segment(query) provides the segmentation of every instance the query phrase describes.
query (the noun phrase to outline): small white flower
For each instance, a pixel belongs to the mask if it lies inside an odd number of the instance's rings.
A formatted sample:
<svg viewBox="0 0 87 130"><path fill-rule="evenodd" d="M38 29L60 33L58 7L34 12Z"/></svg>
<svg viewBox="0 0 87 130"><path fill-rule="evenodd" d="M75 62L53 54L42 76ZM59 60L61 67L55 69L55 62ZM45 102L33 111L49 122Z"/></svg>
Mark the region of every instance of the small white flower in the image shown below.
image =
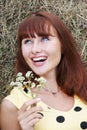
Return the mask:
<svg viewBox="0 0 87 130"><path fill-rule="evenodd" d="M31 88L34 88L35 87L35 83L34 82L31 84Z"/></svg>
<svg viewBox="0 0 87 130"><path fill-rule="evenodd" d="M43 86L40 84L38 85L37 86L38 90L39 89Z"/></svg>
<svg viewBox="0 0 87 130"><path fill-rule="evenodd" d="M26 85L28 83L24 81L23 84L24 85Z"/></svg>
<svg viewBox="0 0 87 130"><path fill-rule="evenodd" d="M17 76L16 81L21 82L23 82L25 79L25 77L21 76L19 77L18 78Z"/></svg>
<svg viewBox="0 0 87 130"><path fill-rule="evenodd" d="M37 85L38 90L40 91L41 87L42 88L46 81L43 77L41 77L36 80L40 83Z"/></svg>
<svg viewBox="0 0 87 130"><path fill-rule="evenodd" d="M25 78L29 78L31 73L32 73L32 71L28 71L25 76L27 77Z"/></svg>
<svg viewBox="0 0 87 130"><path fill-rule="evenodd" d="M38 78L35 78L36 82Z"/></svg>
<svg viewBox="0 0 87 130"><path fill-rule="evenodd" d="M24 85L20 82L15 82L17 87L22 87Z"/></svg>
<svg viewBox="0 0 87 130"><path fill-rule="evenodd" d="M25 81L24 80L23 85L27 86L26 85L30 86L31 82L30 80L29 81Z"/></svg>
<svg viewBox="0 0 87 130"><path fill-rule="evenodd" d="M12 81L10 84L11 87L15 86L15 82Z"/></svg>
<svg viewBox="0 0 87 130"><path fill-rule="evenodd" d="M22 75L22 73L20 71L18 74L17 72L17 77L23 76Z"/></svg>
<svg viewBox="0 0 87 130"><path fill-rule="evenodd" d="M46 80L42 77L41 77L36 80L42 84L46 82Z"/></svg>

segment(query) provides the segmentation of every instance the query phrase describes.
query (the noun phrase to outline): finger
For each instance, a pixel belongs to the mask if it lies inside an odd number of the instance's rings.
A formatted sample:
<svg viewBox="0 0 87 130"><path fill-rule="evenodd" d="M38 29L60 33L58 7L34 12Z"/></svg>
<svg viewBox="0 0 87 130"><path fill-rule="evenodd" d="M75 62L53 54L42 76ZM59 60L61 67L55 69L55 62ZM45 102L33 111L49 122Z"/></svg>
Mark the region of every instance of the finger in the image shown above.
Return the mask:
<svg viewBox="0 0 87 130"><path fill-rule="evenodd" d="M21 113L19 111L18 116L19 121L20 120L28 117L33 113L37 113L36 112L38 113L38 111L42 111L43 110L42 107L31 107L30 109L25 111Z"/></svg>
<svg viewBox="0 0 87 130"><path fill-rule="evenodd" d="M37 123L40 119L39 118L35 118L26 124L26 122L19 122L22 129L28 130L33 128L36 122Z"/></svg>
<svg viewBox="0 0 87 130"><path fill-rule="evenodd" d="M28 101L24 103L20 110L21 111L23 112L27 110L28 107L42 100L39 98L35 98L37 99L33 99Z"/></svg>
<svg viewBox="0 0 87 130"><path fill-rule="evenodd" d="M30 127L34 126L36 123L40 121L40 119L39 118L35 118L29 122L28 123L27 125Z"/></svg>
<svg viewBox="0 0 87 130"><path fill-rule="evenodd" d="M36 118L39 119L41 119L43 116L39 114L37 113L38 112L34 113L29 116L25 119L25 122L26 124L30 122ZM23 121L24 123L24 120Z"/></svg>
<svg viewBox="0 0 87 130"><path fill-rule="evenodd" d="M24 126L25 124L25 128L27 125L28 129L34 125L35 125L35 123L39 121L42 117L41 115L37 113L33 113L33 114L24 119L19 122L21 126Z"/></svg>

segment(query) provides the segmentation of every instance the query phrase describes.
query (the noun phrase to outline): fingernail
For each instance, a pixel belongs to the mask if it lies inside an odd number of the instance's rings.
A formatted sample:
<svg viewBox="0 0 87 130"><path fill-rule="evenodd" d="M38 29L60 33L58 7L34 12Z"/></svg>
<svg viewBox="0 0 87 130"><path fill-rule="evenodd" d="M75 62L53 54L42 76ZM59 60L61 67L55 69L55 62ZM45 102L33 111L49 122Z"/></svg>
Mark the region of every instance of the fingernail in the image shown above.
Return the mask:
<svg viewBox="0 0 87 130"><path fill-rule="evenodd" d="M42 98L37 98L37 101L40 101L41 99Z"/></svg>

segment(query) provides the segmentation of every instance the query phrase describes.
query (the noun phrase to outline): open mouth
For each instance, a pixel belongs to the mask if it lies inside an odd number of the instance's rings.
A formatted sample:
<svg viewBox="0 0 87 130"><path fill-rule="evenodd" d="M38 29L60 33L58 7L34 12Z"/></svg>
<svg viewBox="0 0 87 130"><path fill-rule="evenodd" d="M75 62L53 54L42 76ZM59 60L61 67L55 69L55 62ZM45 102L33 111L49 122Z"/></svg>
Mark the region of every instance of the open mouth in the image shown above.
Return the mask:
<svg viewBox="0 0 87 130"><path fill-rule="evenodd" d="M32 58L32 61L35 62L43 62L47 60L47 57L38 57L36 58Z"/></svg>

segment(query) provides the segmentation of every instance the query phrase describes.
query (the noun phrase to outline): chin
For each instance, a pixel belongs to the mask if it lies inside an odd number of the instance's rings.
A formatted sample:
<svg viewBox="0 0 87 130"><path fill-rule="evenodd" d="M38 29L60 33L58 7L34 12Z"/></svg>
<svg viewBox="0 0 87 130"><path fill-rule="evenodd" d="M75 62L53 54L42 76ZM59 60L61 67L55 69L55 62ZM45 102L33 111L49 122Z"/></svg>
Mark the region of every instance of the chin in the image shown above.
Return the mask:
<svg viewBox="0 0 87 130"><path fill-rule="evenodd" d="M41 77L45 77L43 76L47 73L41 72L39 70L39 72L34 71L35 73Z"/></svg>

